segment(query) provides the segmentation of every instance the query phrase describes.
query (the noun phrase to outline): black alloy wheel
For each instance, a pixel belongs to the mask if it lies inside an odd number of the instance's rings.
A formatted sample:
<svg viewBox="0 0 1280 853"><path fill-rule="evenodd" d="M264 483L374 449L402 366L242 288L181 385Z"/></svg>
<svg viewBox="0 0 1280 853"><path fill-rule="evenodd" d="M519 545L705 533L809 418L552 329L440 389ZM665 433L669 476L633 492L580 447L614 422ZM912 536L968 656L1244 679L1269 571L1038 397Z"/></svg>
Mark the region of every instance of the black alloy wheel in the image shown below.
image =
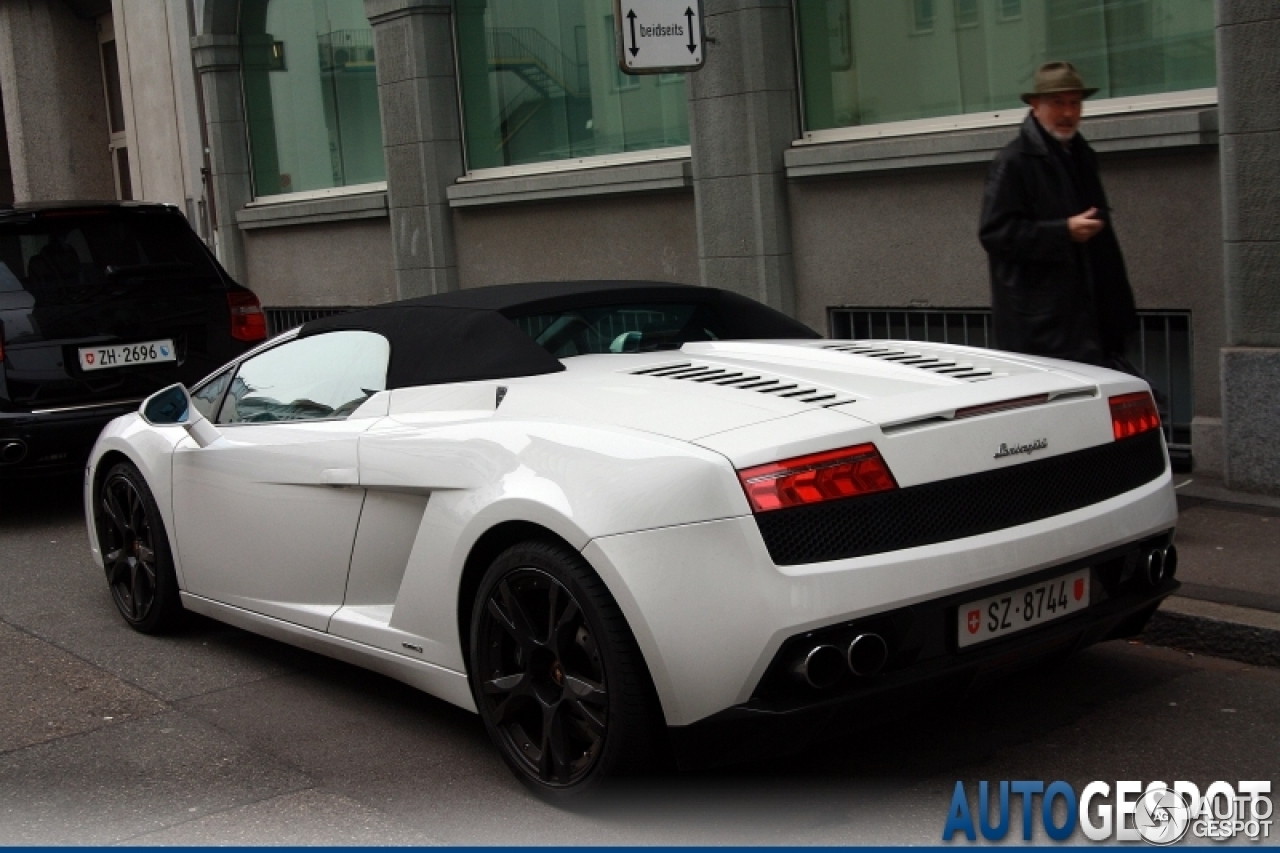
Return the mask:
<svg viewBox="0 0 1280 853"><path fill-rule="evenodd" d="M95 513L99 544L109 587L118 610L131 627L143 633L159 633L173 626L182 612L167 536L154 498L142 475L131 463L118 463L103 478L97 497Z"/></svg>
<svg viewBox="0 0 1280 853"><path fill-rule="evenodd" d="M604 585L577 553L545 542L516 545L497 558L482 581L471 621L471 683L477 707L504 759L523 782L542 797L557 802L575 799L608 776L641 766L652 753L656 699L634 638Z"/></svg>

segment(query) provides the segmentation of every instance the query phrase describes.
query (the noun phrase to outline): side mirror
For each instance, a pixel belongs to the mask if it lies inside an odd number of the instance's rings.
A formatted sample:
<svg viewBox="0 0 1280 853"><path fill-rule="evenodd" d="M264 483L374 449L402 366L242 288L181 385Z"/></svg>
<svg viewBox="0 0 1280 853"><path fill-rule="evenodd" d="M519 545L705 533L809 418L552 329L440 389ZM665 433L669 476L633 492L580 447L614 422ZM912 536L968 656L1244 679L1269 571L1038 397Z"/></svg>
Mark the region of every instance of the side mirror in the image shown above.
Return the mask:
<svg viewBox="0 0 1280 853"><path fill-rule="evenodd" d="M193 404L187 389L179 383L160 390L143 401L139 411L144 421L155 426L182 425L200 447L205 447L221 438L221 432L203 416Z"/></svg>
<svg viewBox="0 0 1280 853"><path fill-rule="evenodd" d="M140 410L143 419L152 425L173 425L186 423L193 408L188 393L183 385L175 384L155 393L144 401Z"/></svg>

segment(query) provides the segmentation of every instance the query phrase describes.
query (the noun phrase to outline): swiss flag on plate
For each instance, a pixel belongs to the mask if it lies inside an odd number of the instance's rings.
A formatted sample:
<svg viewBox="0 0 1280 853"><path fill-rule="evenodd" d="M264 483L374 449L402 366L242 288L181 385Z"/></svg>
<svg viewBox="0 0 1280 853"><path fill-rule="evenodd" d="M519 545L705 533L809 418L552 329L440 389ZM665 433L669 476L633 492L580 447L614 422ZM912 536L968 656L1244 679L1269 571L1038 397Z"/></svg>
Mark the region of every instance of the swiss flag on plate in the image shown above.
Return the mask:
<svg viewBox="0 0 1280 853"><path fill-rule="evenodd" d="M1084 578L1077 578L1074 583L1073 592L1075 600L1080 601L1083 597L1085 590L1085 582Z"/></svg>
<svg viewBox="0 0 1280 853"><path fill-rule="evenodd" d="M87 364L93 364L96 356L92 353L86 353L84 357Z"/></svg>
<svg viewBox="0 0 1280 853"><path fill-rule="evenodd" d="M980 628L981 618L981 612L977 609L969 611L967 618L967 627L970 634L976 634Z"/></svg>

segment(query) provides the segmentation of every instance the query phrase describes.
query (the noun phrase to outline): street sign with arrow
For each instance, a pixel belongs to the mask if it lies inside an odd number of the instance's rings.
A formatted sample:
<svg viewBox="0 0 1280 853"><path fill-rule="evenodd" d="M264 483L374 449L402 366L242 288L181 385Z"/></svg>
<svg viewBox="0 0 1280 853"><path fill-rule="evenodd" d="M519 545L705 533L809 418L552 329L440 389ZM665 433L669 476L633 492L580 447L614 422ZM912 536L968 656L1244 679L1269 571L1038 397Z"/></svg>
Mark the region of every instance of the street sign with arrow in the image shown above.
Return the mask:
<svg viewBox="0 0 1280 853"><path fill-rule="evenodd" d="M703 50L702 10L700 0L614 0L618 66L626 74L647 74L696 71L702 67L704 59Z"/></svg>

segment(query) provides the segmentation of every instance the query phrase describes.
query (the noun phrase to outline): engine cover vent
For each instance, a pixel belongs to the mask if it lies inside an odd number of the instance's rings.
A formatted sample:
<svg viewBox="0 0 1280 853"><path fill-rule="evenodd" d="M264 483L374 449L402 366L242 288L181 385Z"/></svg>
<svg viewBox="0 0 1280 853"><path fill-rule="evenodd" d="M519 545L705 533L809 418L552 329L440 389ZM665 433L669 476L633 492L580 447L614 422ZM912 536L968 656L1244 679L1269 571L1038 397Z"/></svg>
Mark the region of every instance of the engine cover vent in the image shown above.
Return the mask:
<svg viewBox="0 0 1280 853"><path fill-rule="evenodd" d="M627 372L632 375L646 376L699 383L743 390L825 407L854 402L854 398L822 387L775 376L753 370L742 370L704 365L686 361L642 368Z"/></svg>
<svg viewBox="0 0 1280 853"><path fill-rule="evenodd" d="M978 382L1013 374L1005 364L999 372L971 358L957 359L942 351L929 352L922 348L906 348L883 342L852 341L822 344L819 348L903 365L970 382Z"/></svg>

